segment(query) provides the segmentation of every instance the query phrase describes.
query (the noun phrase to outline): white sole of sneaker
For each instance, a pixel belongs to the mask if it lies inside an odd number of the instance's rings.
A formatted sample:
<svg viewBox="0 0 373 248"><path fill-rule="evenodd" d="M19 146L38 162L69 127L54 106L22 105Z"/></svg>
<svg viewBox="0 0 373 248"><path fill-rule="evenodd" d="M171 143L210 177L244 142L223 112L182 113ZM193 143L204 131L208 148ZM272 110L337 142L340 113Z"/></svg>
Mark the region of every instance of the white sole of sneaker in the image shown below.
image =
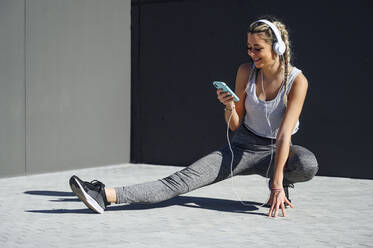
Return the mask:
<svg viewBox="0 0 373 248"><path fill-rule="evenodd" d="M85 205L94 211L98 213L103 214L104 210L92 197L85 192L82 186L79 182L79 181L74 178L74 180L78 186L78 188L73 184L70 185L72 190L78 197L81 200L85 203Z"/></svg>

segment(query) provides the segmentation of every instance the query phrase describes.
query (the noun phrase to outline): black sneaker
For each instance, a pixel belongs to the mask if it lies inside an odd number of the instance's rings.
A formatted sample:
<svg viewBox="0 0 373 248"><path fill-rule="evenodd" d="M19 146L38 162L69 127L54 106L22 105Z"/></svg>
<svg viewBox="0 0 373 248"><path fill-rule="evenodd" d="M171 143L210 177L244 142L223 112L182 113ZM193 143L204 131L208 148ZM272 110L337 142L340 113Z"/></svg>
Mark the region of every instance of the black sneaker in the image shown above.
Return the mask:
<svg viewBox="0 0 373 248"><path fill-rule="evenodd" d="M105 189L104 191L105 185L97 180L90 181L92 182L87 182L83 181L74 175L70 178L69 183L72 190L80 200L84 202L87 207L94 211L98 213L103 213L107 205L110 205L106 198Z"/></svg>

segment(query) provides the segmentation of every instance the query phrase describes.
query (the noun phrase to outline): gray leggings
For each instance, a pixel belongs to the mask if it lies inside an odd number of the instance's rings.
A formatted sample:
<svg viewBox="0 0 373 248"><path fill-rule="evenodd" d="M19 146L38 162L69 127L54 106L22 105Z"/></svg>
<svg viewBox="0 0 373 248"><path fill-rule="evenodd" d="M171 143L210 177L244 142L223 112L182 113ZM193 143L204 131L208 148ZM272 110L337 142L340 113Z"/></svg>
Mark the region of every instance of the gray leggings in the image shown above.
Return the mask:
<svg viewBox="0 0 373 248"><path fill-rule="evenodd" d="M117 196L117 203L158 203L201 187L215 183L225 179L231 177L231 165L232 155L228 144L223 147L201 158L189 166L165 178L150 182L128 186L120 187L115 188ZM231 142L231 146L234 153L233 170L233 175L243 175L258 174L265 177L271 158L271 145L273 150L272 162L268 173L268 177L272 178L274 170L274 164L276 147L274 142L269 139L258 136L247 130L244 126L240 126L235 132ZM301 146L291 144L288 160L285 165L284 178L284 185L292 183L303 182L312 179L318 170L318 163L313 153L305 148Z"/></svg>

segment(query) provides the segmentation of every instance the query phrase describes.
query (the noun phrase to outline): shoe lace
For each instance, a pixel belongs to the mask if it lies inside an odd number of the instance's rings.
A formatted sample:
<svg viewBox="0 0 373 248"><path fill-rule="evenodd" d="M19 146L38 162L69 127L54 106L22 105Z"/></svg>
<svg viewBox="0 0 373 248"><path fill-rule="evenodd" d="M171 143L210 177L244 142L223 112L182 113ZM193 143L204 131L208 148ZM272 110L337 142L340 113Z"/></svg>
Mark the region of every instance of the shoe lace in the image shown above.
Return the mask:
<svg viewBox="0 0 373 248"><path fill-rule="evenodd" d="M289 184L284 186L285 187L290 188L294 188L294 184L292 183Z"/></svg>
<svg viewBox="0 0 373 248"><path fill-rule="evenodd" d="M103 183L97 180L94 180L92 181L87 185L90 186L93 188L91 189L97 189L99 191L103 190L105 186Z"/></svg>
<svg viewBox="0 0 373 248"><path fill-rule="evenodd" d="M94 180L89 183L93 186L94 186L103 197L104 199L105 206L110 205L111 203L107 201L106 195L104 191L105 186L106 185L101 182L97 180Z"/></svg>

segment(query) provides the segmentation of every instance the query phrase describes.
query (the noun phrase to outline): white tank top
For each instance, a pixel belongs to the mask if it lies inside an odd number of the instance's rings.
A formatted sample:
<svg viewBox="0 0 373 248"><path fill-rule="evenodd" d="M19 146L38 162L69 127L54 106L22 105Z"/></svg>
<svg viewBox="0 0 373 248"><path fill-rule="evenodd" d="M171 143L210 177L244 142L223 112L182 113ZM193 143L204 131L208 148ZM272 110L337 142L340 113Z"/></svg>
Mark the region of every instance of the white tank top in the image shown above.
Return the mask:
<svg viewBox="0 0 373 248"><path fill-rule="evenodd" d="M276 97L269 101L263 101L257 97L256 90L256 73L253 74L247 85L246 90L245 109L246 111L243 124L250 130L257 135L263 137L275 139L279 130L283 117L285 113L285 105L283 101L283 97L285 93L285 88L283 83ZM294 80L301 71L294 66L289 75L289 85L286 94L288 95ZM298 131L299 127L299 121L298 119L296 125L292 133L292 135ZM270 126L266 118L266 110L269 117ZM255 65L254 64L250 73L254 73Z"/></svg>

